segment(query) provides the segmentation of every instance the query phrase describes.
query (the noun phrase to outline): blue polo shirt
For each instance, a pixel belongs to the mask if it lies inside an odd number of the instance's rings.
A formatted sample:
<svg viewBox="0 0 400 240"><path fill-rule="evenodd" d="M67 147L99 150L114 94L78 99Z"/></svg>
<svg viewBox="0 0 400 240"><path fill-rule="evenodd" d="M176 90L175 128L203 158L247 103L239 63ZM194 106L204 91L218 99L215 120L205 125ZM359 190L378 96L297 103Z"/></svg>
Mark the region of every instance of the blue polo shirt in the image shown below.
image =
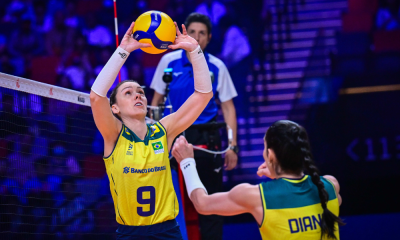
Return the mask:
<svg viewBox="0 0 400 240"><path fill-rule="evenodd" d="M178 50L164 55L158 65L151 84L150 87L160 94L164 95L165 93L166 84L162 80L165 68L173 68L173 79L169 86L170 90L169 95L169 101L166 103L172 105L174 111L177 111L183 104L194 92L194 82L192 65L188 59L184 50ZM220 60L212 55L204 52L210 73L212 82L214 95L204 110L193 124L199 124L206 123L213 119L217 114L218 110L216 102L217 97L222 102L228 101L237 96L237 93L225 64Z"/></svg>

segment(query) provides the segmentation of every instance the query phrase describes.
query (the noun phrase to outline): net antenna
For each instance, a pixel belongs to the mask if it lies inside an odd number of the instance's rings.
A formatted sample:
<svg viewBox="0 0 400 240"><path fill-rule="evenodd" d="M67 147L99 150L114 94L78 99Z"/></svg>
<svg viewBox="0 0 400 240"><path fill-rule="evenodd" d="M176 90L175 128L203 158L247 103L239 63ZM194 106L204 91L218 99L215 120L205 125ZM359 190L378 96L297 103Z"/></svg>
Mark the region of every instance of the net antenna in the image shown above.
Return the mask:
<svg viewBox="0 0 400 240"><path fill-rule="evenodd" d="M118 49L119 44L118 29L118 22L117 13L116 0L113 0L114 14L115 31L116 41L116 46ZM118 77L120 83L121 81L121 72L119 72Z"/></svg>

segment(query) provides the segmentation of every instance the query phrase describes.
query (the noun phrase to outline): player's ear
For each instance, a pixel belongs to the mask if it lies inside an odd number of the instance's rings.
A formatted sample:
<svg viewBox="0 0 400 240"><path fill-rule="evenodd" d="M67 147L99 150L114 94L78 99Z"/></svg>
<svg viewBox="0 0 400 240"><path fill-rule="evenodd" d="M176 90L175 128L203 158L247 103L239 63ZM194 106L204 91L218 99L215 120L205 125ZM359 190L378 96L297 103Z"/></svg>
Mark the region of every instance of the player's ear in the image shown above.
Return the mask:
<svg viewBox="0 0 400 240"><path fill-rule="evenodd" d="M212 37L212 33L209 33L208 36L208 44L210 42Z"/></svg>
<svg viewBox="0 0 400 240"><path fill-rule="evenodd" d="M115 114L119 114L120 112L120 111L117 105L115 104L113 105L112 106L112 112Z"/></svg>

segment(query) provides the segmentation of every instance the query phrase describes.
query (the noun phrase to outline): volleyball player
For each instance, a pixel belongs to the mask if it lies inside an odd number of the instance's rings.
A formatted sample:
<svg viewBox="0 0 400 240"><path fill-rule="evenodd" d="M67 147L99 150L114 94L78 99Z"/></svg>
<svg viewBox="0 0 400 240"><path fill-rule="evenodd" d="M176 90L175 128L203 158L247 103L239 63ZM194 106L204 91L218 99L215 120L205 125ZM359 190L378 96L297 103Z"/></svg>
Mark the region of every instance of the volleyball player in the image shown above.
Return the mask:
<svg viewBox="0 0 400 240"><path fill-rule="evenodd" d="M184 176L188 193L191 200L199 213L206 214L215 214L229 216L245 213L251 213L257 221L262 238L267 239L339 239L338 224L344 224L339 217L339 207L342 201L339 193L340 187L338 181L332 176L327 175L320 177L319 172L313 161L307 134L305 129L296 123L289 121L278 121L271 126L266 133L264 140L264 149L263 156L265 161L259 168L257 174L261 176L266 176L274 180L261 183L260 185L241 184L235 187L230 192L218 193L208 195L197 174L192 147L183 136L176 140L172 153L179 163ZM304 174L305 169L309 175Z"/></svg>
<svg viewBox="0 0 400 240"><path fill-rule="evenodd" d="M119 225L117 232L117 239L182 239L178 224L175 219L178 214L179 206L172 182L168 153L174 138L192 124L204 109L213 96L210 75L204 55L196 40L187 35L184 25L182 35L175 22L177 37L175 41L169 48L174 49L181 48L189 52L193 62L194 84L195 91L176 112L151 125L146 125L145 120L147 109L147 100L140 85L134 81L129 80L119 83L112 92L109 101L106 96L120 69L131 52L139 48L149 47L149 44L139 43L132 36L133 22L125 35L120 45L100 73L93 85L90 95L92 111L96 125L104 139L104 159L108 176L110 181L110 188L114 203L117 221Z"/></svg>

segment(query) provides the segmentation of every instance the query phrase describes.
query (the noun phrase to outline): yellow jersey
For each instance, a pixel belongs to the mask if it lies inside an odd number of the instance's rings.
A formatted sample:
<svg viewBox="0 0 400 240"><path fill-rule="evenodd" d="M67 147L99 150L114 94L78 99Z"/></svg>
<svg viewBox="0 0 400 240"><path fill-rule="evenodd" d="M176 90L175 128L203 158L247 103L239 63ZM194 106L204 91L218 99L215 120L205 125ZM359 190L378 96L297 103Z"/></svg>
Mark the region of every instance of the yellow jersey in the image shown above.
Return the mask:
<svg viewBox="0 0 400 240"><path fill-rule="evenodd" d="M123 125L112 153L108 157L104 157L107 174L110 182L110 189L114 204L117 222L122 225L141 226L152 225L174 219L178 215L179 207L172 181L166 131L160 122L151 125L147 125L148 130L145 139L141 140L136 134L124 125Z"/></svg>
<svg viewBox="0 0 400 240"><path fill-rule="evenodd" d="M323 210L321 205L317 187L312 183L310 175L305 175L303 178L295 180L286 178L281 178L259 184L261 194L264 212L263 221L259 229L263 239L285 239L289 240L300 239L320 239L321 235L320 223ZM333 184L321 176L321 180L324 184L329 196L329 200L327 206L330 211L337 216L339 215L339 204ZM338 223L336 226L335 236L339 239Z"/></svg>

